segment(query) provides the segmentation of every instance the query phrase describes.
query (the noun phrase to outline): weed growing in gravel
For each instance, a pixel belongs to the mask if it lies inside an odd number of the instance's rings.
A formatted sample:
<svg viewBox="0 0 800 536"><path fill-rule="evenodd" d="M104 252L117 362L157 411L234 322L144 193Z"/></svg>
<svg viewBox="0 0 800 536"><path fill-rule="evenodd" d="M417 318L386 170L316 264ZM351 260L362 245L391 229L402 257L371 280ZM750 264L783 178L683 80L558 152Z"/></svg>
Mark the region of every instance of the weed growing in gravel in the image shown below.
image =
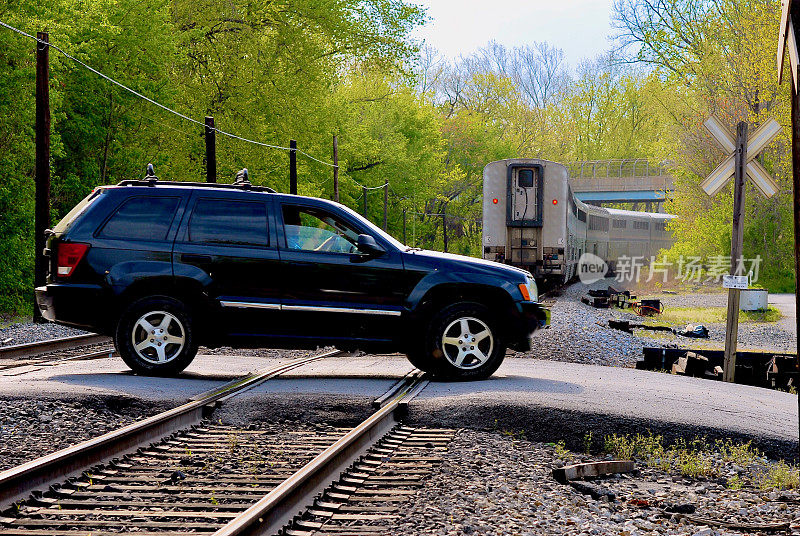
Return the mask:
<svg viewBox="0 0 800 536"><path fill-rule="evenodd" d="M604 437L604 451L620 459L635 459L648 466L666 472L676 472L689 478L700 478L721 477L729 473L731 465L741 468L738 474L728 479L728 488L739 489L746 485L764 489L787 489L800 487L798 467L784 462L769 462L750 442L738 443L731 440L720 440L710 443L704 438L688 440L682 438L665 447L663 437L649 433L632 435L614 434Z"/></svg>
<svg viewBox="0 0 800 536"><path fill-rule="evenodd" d="M590 455L591 453L593 434L590 430L589 432L585 434L583 441L584 445L584 448L586 455Z"/></svg>
<svg viewBox="0 0 800 536"><path fill-rule="evenodd" d="M759 474L755 480L755 484L760 488L764 490L775 489L794 489L800 487L800 473L797 467L786 463L783 460L770 466L767 471Z"/></svg>
<svg viewBox="0 0 800 536"><path fill-rule="evenodd" d="M742 489L744 484L742 480L737 474L727 480L727 488L733 490L737 490Z"/></svg>
<svg viewBox="0 0 800 536"><path fill-rule="evenodd" d="M227 434L227 441L229 450L231 454L236 450L239 444L239 435L232 432Z"/></svg>
<svg viewBox="0 0 800 536"><path fill-rule="evenodd" d="M556 457L565 460L571 459L574 455L570 450L566 448L565 441L561 440L555 443L548 443L547 445L554 448Z"/></svg>

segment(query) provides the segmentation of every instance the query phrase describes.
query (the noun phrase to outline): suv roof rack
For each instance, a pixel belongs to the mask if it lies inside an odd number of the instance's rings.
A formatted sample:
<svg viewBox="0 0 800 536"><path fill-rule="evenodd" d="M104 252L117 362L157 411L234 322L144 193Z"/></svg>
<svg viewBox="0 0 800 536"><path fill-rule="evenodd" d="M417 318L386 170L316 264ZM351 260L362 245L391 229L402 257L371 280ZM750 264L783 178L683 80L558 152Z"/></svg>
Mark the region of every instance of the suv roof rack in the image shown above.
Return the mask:
<svg viewBox="0 0 800 536"><path fill-rule="evenodd" d="M269 187L252 185L248 183L229 184L217 183L195 182L143 180L138 179L136 180L124 180L119 182L117 186L144 186L153 187L159 185L186 186L193 187L201 187L225 189L244 190L248 190L257 192L276 193L275 190Z"/></svg>

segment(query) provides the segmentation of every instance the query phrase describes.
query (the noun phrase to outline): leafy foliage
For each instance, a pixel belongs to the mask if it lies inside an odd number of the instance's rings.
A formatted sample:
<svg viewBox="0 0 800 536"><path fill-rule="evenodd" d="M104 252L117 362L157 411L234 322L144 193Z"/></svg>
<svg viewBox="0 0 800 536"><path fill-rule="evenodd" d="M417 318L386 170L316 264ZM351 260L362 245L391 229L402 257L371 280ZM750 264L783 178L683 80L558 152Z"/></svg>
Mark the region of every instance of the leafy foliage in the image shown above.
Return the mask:
<svg viewBox="0 0 800 536"><path fill-rule="evenodd" d="M788 89L777 84L772 50L779 6L770 0L617 0L615 17L621 49L569 68L562 51L542 42L510 49L492 41L474 54L450 62L409 38L409 31L426 20L423 10L407 0L67 0L34 3L11 0L0 6L0 19L29 32L48 29L52 42L139 92L199 121L210 114L222 130L283 148L292 137L305 152L329 163L333 135L339 139L341 202L363 211L364 189L388 185L388 231L414 245L443 249L446 229L449 251L479 256L483 167L490 161L514 157L536 157L563 162L615 158L648 158L670 168L679 190L667 209L681 216L672 225L679 239L669 255L712 257L730 251L731 190L709 199L698 184L723 156L700 126L711 112L729 124L746 119L756 126L772 116L788 126ZM204 180L203 127L174 116L125 92L52 50L51 67L53 221L57 220L96 185L141 176L150 161L163 179ZM32 305L34 43L6 29L0 32L0 243L0 313L21 313ZM772 290L792 288L789 130L762 155L762 164L780 180L781 194L766 202L747 190L745 256L763 255L761 282ZM287 152L257 145L217 133L218 172L222 181L247 166L254 182L288 190ZM332 197L332 168L298 154L301 194ZM383 222L383 190L367 190L367 217Z"/></svg>

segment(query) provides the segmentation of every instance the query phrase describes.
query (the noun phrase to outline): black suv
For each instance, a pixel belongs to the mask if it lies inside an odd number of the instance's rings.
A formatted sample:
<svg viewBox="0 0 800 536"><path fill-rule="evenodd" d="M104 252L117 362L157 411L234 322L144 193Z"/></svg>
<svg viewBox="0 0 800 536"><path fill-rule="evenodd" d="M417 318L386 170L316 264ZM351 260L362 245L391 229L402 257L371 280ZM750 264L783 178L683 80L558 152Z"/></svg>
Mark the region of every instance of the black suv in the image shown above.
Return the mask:
<svg viewBox="0 0 800 536"><path fill-rule="evenodd" d="M347 207L322 199L280 194L248 183L230 185L139 180L96 188L49 232L44 254L49 257L48 285L36 289L36 300L45 319L113 336L116 348L128 366L136 372L151 375L176 375L192 361L199 345L245 347L261 346L313 348L330 344L343 349L404 352L415 366L444 378L473 379L489 377L501 364L507 347L529 350L531 333L549 323L549 311L538 304L536 283L529 272L497 263L407 247Z"/></svg>

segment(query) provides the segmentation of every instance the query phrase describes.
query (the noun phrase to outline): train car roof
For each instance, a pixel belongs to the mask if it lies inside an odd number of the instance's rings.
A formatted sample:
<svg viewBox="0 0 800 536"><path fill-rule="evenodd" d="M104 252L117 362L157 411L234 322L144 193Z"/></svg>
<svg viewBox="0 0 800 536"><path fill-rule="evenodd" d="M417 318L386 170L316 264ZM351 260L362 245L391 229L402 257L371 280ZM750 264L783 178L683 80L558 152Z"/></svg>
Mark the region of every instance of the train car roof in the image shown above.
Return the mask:
<svg viewBox="0 0 800 536"><path fill-rule="evenodd" d="M678 217L670 214L623 210L622 209L604 208L611 216L634 217L641 217L655 219L672 219Z"/></svg>

